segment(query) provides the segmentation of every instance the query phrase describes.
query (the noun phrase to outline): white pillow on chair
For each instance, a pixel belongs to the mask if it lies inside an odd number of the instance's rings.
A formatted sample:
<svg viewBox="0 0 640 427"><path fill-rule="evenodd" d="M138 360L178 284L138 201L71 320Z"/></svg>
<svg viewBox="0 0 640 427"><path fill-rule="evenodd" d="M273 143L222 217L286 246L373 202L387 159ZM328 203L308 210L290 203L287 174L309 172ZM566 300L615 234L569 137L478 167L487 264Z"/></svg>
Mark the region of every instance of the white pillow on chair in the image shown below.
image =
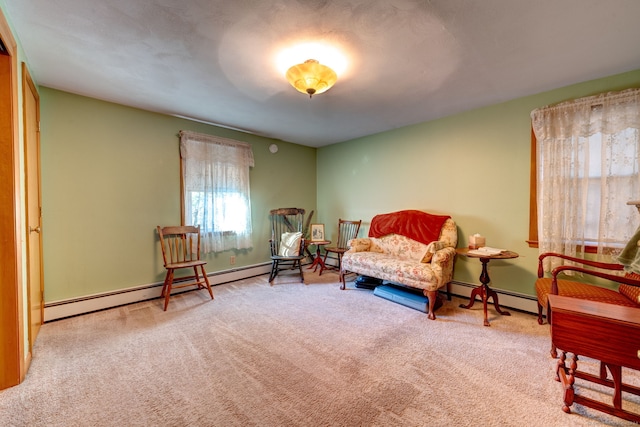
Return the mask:
<svg viewBox="0 0 640 427"><path fill-rule="evenodd" d="M294 256L298 256L300 248L300 243L302 236L302 232L284 232L281 237L279 251L278 255L287 257Z"/></svg>

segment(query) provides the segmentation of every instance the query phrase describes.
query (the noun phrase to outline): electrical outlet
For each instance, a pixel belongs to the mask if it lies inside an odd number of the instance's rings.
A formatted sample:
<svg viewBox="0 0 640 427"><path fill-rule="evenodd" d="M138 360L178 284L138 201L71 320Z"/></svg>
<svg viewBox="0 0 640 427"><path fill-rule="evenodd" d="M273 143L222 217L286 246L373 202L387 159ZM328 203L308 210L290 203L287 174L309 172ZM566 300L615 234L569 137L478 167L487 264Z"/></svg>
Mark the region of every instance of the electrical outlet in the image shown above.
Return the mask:
<svg viewBox="0 0 640 427"><path fill-rule="evenodd" d="M236 256L230 256L230 265L235 265L236 261Z"/></svg>

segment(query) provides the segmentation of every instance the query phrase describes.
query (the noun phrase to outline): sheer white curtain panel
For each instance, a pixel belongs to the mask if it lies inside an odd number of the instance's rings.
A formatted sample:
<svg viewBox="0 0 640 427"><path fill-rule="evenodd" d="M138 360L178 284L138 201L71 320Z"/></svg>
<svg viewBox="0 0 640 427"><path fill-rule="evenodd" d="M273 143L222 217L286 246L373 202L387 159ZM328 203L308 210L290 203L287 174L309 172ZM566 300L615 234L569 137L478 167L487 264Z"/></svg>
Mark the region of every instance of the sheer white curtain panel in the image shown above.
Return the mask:
<svg viewBox="0 0 640 427"><path fill-rule="evenodd" d="M255 166L251 145L230 139L187 131L180 131L180 152L182 164L184 208L184 217L187 225L201 225L203 250L205 253L236 249L244 249L252 247L251 235L252 231L250 193L250 167Z"/></svg>
<svg viewBox="0 0 640 427"><path fill-rule="evenodd" d="M630 200L640 199L639 153L640 149L640 89L629 89L621 92L607 93L565 102L535 110L531 114L533 128L537 142L537 191L539 252L557 252L575 256L584 256L585 246L596 246L596 259L603 260L619 252L635 232L638 221L636 209L625 204ZM555 267L552 260L544 267L548 269Z"/></svg>

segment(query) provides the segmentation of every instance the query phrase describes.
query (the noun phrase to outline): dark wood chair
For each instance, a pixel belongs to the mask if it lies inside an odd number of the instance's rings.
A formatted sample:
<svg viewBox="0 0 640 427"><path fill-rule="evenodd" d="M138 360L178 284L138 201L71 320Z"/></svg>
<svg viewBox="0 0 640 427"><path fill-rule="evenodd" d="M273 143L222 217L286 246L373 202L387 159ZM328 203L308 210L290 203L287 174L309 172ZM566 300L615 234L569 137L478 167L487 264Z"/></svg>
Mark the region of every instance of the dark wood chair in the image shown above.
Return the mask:
<svg viewBox="0 0 640 427"><path fill-rule="evenodd" d="M207 262L200 259L200 228L195 226L170 226L164 227L156 226L160 239L164 265L167 270L161 296L165 298L164 305L164 310L167 310L172 289L190 286L197 286L198 289L207 289L212 300L214 297L204 266ZM186 276L174 277L175 271L180 269L192 269L194 274ZM177 280L179 284L175 285L173 280Z"/></svg>
<svg viewBox="0 0 640 427"><path fill-rule="evenodd" d="M306 256L304 251L305 247L305 240L303 235L303 231L305 210L300 208L278 208L270 211L271 237L270 242L270 246L272 265L269 282L272 286L275 278L280 271L298 269L300 277L302 283L304 283L304 277L302 269L302 262Z"/></svg>
<svg viewBox="0 0 640 427"><path fill-rule="evenodd" d="M314 214L314 210L311 210L310 214L308 215L304 225L303 232L303 236L305 239L305 244L304 251L307 256L313 261L314 259L314 255L310 252L309 248L310 242L310 236L309 236L311 220L312 220Z"/></svg>
<svg viewBox="0 0 640 427"><path fill-rule="evenodd" d="M321 275L324 270L335 270L340 271L341 267L342 255L349 249L348 244L349 241L356 238L362 221L360 220L347 220L339 219L338 226L338 237L335 246L325 246L325 252L324 261L321 267L319 275ZM326 263L329 253L333 253L337 255L338 263L337 267L329 266Z"/></svg>

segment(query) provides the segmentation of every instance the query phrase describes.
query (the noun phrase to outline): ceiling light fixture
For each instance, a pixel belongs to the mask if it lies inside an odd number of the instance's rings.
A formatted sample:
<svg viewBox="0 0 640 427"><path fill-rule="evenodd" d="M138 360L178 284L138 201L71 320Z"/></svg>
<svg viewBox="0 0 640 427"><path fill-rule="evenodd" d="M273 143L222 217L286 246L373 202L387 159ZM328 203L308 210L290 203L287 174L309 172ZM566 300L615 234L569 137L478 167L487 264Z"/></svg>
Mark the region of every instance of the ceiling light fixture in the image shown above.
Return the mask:
<svg viewBox="0 0 640 427"><path fill-rule="evenodd" d="M315 94L319 94L324 92L331 88L337 80L337 74L330 67L320 64L316 59L308 59L303 63L295 65L289 68L286 73L286 78L293 87L302 93L309 94L310 99Z"/></svg>

